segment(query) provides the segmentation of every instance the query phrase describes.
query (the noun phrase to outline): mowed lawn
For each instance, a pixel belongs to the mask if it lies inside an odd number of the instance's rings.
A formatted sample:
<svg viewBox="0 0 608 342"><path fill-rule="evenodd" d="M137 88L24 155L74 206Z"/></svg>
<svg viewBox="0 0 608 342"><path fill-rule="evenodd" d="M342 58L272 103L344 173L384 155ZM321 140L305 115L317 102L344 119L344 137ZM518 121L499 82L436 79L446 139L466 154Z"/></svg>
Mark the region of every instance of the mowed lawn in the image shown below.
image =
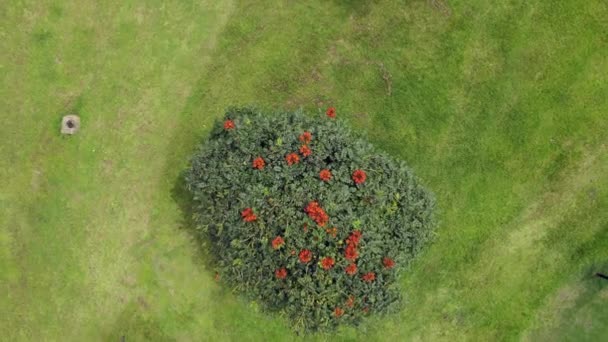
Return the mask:
<svg viewBox="0 0 608 342"><path fill-rule="evenodd" d="M396 340L599 340L608 334L608 284L592 274L608 271L608 4L603 1L442 1L277 1L272 3L227 1L168 2L156 1L8 1L0 5L0 337L9 341L66 340L70 341L167 340L191 341ZM266 109L304 109L315 112L333 104L341 117L366 134L378 146L409 163L427 186L437 194L440 221L436 241L403 277L404 310L397 314L373 318L361 326L305 338L292 333L287 321L230 292L222 282L215 282L212 266L189 232L188 201L179 179L193 149L229 105L254 105ZM81 115L83 127L76 137L59 135L60 118L69 112Z"/></svg>

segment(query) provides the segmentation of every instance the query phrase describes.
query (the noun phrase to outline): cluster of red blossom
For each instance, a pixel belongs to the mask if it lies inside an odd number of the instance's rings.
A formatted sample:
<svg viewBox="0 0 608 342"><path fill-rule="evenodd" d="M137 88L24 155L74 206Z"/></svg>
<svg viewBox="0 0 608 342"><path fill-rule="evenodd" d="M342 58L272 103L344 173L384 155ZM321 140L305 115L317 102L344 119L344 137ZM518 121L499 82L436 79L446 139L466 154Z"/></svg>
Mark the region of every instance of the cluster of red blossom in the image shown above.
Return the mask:
<svg viewBox="0 0 608 342"><path fill-rule="evenodd" d="M251 222L256 220L257 218L257 217L254 213L252 208L245 208L241 213L241 215L244 221L247 222Z"/></svg>
<svg viewBox="0 0 608 342"><path fill-rule="evenodd" d="M278 236L274 238L271 244L272 244L273 249L278 249L284 245L284 239L280 236Z"/></svg>
<svg viewBox="0 0 608 342"><path fill-rule="evenodd" d="M254 169L261 170L265 167L265 162L263 158L262 157L258 157L253 160L252 165Z"/></svg>
<svg viewBox="0 0 608 342"><path fill-rule="evenodd" d="M359 256L357 248L360 242L362 234L360 230L354 230L346 240L346 246L344 250L344 258L350 262L345 268L345 273L351 276L355 275L358 271L356 260ZM317 201L310 201L304 210L307 215L321 227L325 226L329 221L329 216L319 204ZM298 138L303 144L299 149L300 154L304 157L310 156L313 153L308 144L312 141L312 132L305 131ZM351 176L355 184L361 184L365 182L367 175L363 170L356 169ZM305 264L310 262L313 257L312 251L307 249L303 249L298 253L298 258L300 262ZM327 256L320 259L320 266L325 270L329 270L333 268L336 262L334 258ZM254 221L258 218L254 213L252 208L246 208L240 213L245 222L250 222ZM296 153L290 153L284 158L289 166L299 162L301 157ZM277 250L284 246L285 242L284 238L280 236L276 236L271 243L272 248ZM253 160L252 165L254 169L263 170L266 164L262 157L258 157ZM327 169L322 169L319 174L319 178L323 181L328 182L332 177L331 171ZM275 277L278 279L286 279L288 272L284 266L275 270ZM373 282L377 276L374 272L368 272L361 276L362 280L369 283ZM390 257L384 257L382 262L385 268L389 269L395 266L395 262ZM231 130L235 128L235 123L231 120L224 121L224 129ZM326 115L331 118L336 118L336 109L331 107L326 110ZM333 312L335 317L339 317L344 314L344 310L340 307L336 307ZM349 308L353 308L355 299L351 294L345 304ZM334 237L337 237L337 228L327 228L326 232ZM290 254L295 255L297 251L291 250ZM366 313L368 308L363 309Z"/></svg>
<svg viewBox="0 0 608 342"><path fill-rule="evenodd" d="M357 184L362 184L366 179L366 173L362 170L358 169L353 172L352 177L353 181Z"/></svg>
<svg viewBox="0 0 608 342"><path fill-rule="evenodd" d="M326 115L330 118L335 118L336 116L336 109L333 107L329 107L326 111Z"/></svg>
<svg viewBox="0 0 608 342"><path fill-rule="evenodd" d="M319 204L315 201L310 201L312 202L309 202L305 209L305 211L312 220L314 221L321 227L325 226L329 220L329 216L327 214Z"/></svg>
<svg viewBox="0 0 608 342"><path fill-rule="evenodd" d="M286 155L285 159L288 165L291 166L291 165L299 163L300 158L299 158L298 154L294 153L289 153L291 154Z"/></svg>
<svg viewBox="0 0 608 342"><path fill-rule="evenodd" d="M298 256L300 261L303 263L307 263L311 261L312 259L312 253L311 251L307 249L304 249L300 251L299 256Z"/></svg>
<svg viewBox="0 0 608 342"><path fill-rule="evenodd" d="M229 119L224 121L224 129L227 130L231 130L235 128L235 125L233 121Z"/></svg>
<svg viewBox="0 0 608 342"><path fill-rule="evenodd" d="M334 267L335 261L332 257L325 257L321 259L321 266L324 270L328 270Z"/></svg>
<svg viewBox="0 0 608 342"><path fill-rule="evenodd" d="M354 261L358 258L358 254L357 247L360 243L361 235L362 235L360 230L356 230L352 232L346 240L346 247L344 253L345 259L351 262L345 269L345 271L348 275L352 275L356 274L357 270L357 266Z"/></svg>
<svg viewBox="0 0 608 342"><path fill-rule="evenodd" d="M319 174L319 178L323 181L327 182L332 178L332 174L330 170L326 169L322 169Z"/></svg>

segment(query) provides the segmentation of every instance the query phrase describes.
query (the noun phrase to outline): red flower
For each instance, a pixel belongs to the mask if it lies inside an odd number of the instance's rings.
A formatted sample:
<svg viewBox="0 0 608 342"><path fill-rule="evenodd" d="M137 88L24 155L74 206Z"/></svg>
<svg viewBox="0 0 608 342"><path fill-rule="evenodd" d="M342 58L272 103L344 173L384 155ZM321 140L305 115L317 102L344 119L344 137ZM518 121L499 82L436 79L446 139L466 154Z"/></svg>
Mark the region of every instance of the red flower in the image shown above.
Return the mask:
<svg viewBox="0 0 608 342"><path fill-rule="evenodd" d="M305 157L306 157L310 156L312 152L310 148L306 145L302 145L299 150L301 154Z"/></svg>
<svg viewBox="0 0 608 342"><path fill-rule="evenodd" d="M253 214L253 212L252 208L248 208L244 209L241 213L241 216L244 218L248 216Z"/></svg>
<svg viewBox="0 0 608 342"><path fill-rule="evenodd" d="M383 260L383 264L385 268L389 269L394 267L395 265L395 264L394 260L388 257L384 257Z"/></svg>
<svg viewBox="0 0 608 342"><path fill-rule="evenodd" d="M362 279L367 282L373 282L375 279L375 273L373 272L368 272L362 276Z"/></svg>
<svg viewBox="0 0 608 342"><path fill-rule="evenodd" d="M362 170L358 169L354 171L352 175L352 178L355 183L356 184L360 184L366 181L366 173Z"/></svg>
<svg viewBox="0 0 608 342"><path fill-rule="evenodd" d="M244 221L247 222L251 222L256 220L257 218L258 217L254 214L252 209L250 208L245 208L241 213L241 215Z"/></svg>
<svg viewBox="0 0 608 342"><path fill-rule="evenodd" d="M233 121L228 119L229 120L225 120L224 125L223 124L225 130L230 130L235 128L235 125Z"/></svg>
<svg viewBox="0 0 608 342"><path fill-rule="evenodd" d="M334 266L335 262L333 258L329 257L324 257L321 261L321 265L323 269L328 270L332 268Z"/></svg>
<svg viewBox="0 0 608 342"><path fill-rule="evenodd" d="M315 221L319 226L323 227L328 222L329 218L329 217L325 211L319 206L318 202L314 201L310 201L305 209L305 211L309 217Z"/></svg>
<svg viewBox="0 0 608 342"><path fill-rule="evenodd" d="M356 230L350 234L346 241L348 245L358 246L362 234L360 230Z"/></svg>
<svg viewBox="0 0 608 342"><path fill-rule="evenodd" d="M284 268L277 269L275 272L275 274L276 278L281 279L285 279L287 275L287 270L283 267Z"/></svg>
<svg viewBox="0 0 608 342"><path fill-rule="evenodd" d="M326 115L330 118L335 118L336 116L336 109L333 107L329 107L326 111Z"/></svg>
<svg viewBox="0 0 608 342"><path fill-rule="evenodd" d="M311 139L312 141L312 136L311 132L305 131L299 136L299 140L305 144L310 143Z"/></svg>
<svg viewBox="0 0 608 342"><path fill-rule="evenodd" d="M278 249L282 246L284 245L284 239L280 236L276 236L272 241L272 246L274 250Z"/></svg>
<svg viewBox="0 0 608 342"><path fill-rule="evenodd" d="M352 263L345 268L345 272L349 275L353 275L357 272L357 268L356 264Z"/></svg>
<svg viewBox="0 0 608 342"><path fill-rule="evenodd" d="M292 165L298 163L299 161L299 156L295 153L289 153L285 158L288 164L288 165Z"/></svg>
<svg viewBox="0 0 608 342"><path fill-rule="evenodd" d="M345 258L350 261L353 261L357 259L358 255L355 245L350 244L346 246L345 253Z"/></svg>
<svg viewBox="0 0 608 342"><path fill-rule="evenodd" d="M252 163L253 168L260 170L264 168L265 164L265 162L263 158L262 157L258 157L254 159Z"/></svg>
<svg viewBox="0 0 608 342"><path fill-rule="evenodd" d="M300 251L299 256L299 260L303 263L307 263L311 261L312 257L312 253L310 250L304 249Z"/></svg>
<svg viewBox="0 0 608 342"><path fill-rule="evenodd" d="M337 318L341 317L344 314L344 310L339 307L336 307L334 310L334 316Z"/></svg>
<svg viewBox="0 0 608 342"><path fill-rule="evenodd" d="M323 181L329 181L332 177L331 171L327 169L322 169L319 174L319 178Z"/></svg>
<svg viewBox="0 0 608 342"><path fill-rule="evenodd" d="M345 304L347 307L351 308L355 305L354 304L355 299L353 295L350 295L347 300Z"/></svg>

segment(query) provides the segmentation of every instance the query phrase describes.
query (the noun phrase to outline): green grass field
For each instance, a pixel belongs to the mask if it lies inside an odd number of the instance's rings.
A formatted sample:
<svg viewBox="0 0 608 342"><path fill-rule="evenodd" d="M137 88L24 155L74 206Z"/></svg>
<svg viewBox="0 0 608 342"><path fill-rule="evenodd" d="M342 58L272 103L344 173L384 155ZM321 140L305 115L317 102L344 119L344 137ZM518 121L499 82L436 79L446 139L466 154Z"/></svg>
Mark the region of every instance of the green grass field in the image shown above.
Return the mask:
<svg viewBox="0 0 608 342"><path fill-rule="evenodd" d="M402 1L275 1L273 6L253 1L26 1L6 0L0 6L0 338L9 341L117 341L121 340L236 341L353 340L406 341L598 340L608 334L608 282L592 276L597 271L608 272L608 4L603 0L457 1L435 0ZM228 105L255 105L266 110L303 108L313 112L335 104L340 115L390 154L407 161L438 198L440 223L436 240L403 279L404 310L398 314L373 318L360 327L305 338L294 335L282 317L261 312L257 304L246 301L215 282L207 258L188 231L187 200L178 180L191 152ZM58 133L61 116L78 112L84 125L78 135L66 138Z"/></svg>

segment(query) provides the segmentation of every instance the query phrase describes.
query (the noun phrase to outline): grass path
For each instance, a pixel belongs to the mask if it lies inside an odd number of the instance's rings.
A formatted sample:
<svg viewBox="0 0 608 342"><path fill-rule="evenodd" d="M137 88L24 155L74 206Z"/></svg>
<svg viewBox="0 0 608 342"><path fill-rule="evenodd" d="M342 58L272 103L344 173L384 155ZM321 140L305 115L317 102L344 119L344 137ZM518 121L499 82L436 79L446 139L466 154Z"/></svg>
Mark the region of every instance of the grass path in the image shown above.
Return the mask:
<svg viewBox="0 0 608 342"><path fill-rule="evenodd" d="M62 337L71 340L123 333L122 327L144 325L139 334L175 334L183 328L177 325L163 327L135 309L175 311L185 314L192 309L189 296L200 292L199 287L212 291L209 277L193 265L188 237L174 230L181 214L170 196L171 185L164 178L169 141L181 120L179 115L215 44L216 39L234 6L229 1L216 6L211 2L179 6L155 6L134 2L122 2L102 8L93 3L32 4L10 6L3 33L11 33L2 67L9 72L3 79L2 109L11 109L3 127L2 192L3 294L2 305L11 315L2 319L2 331L25 340L38 340L42 337ZM57 129L61 116L74 110L83 118L83 131L73 138L59 137ZM186 277L197 286L176 291L155 283L155 279L146 279L158 267L170 268L172 275L167 281L181 284ZM7 30L10 23L21 27L22 31ZM201 306L210 300L203 291ZM208 115L201 122L211 122L214 116ZM203 313L202 322L211 312L199 309ZM169 251L173 253L170 266L167 260Z"/></svg>
<svg viewBox="0 0 608 342"><path fill-rule="evenodd" d="M606 334L606 284L589 277L593 270L608 272L608 138L608 112L607 5L599 1L512 1L489 5L483 1L454 2L426 1L346 1L278 2L272 7L254 2L151 3L131 0L99 5L92 2L8 2L0 15L0 91L0 245L0 309L11 314L0 317L0 332L10 340L117 340L124 335L131 340L298 340L281 319L261 313L257 305L234 296L213 281L205 256L188 235L178 178L192 149L227 105L254 104L260 107L317 110L331 104L339 107L339 113L391 154L406 160L437 194L442 220L436 242L404 278L405 311L372 320L359 329L342 329L335 335L314 335L315 340L487 340L595 339ZM61 115L76 111L83 117L83 132L71 138L57 134Z"/></svg>

